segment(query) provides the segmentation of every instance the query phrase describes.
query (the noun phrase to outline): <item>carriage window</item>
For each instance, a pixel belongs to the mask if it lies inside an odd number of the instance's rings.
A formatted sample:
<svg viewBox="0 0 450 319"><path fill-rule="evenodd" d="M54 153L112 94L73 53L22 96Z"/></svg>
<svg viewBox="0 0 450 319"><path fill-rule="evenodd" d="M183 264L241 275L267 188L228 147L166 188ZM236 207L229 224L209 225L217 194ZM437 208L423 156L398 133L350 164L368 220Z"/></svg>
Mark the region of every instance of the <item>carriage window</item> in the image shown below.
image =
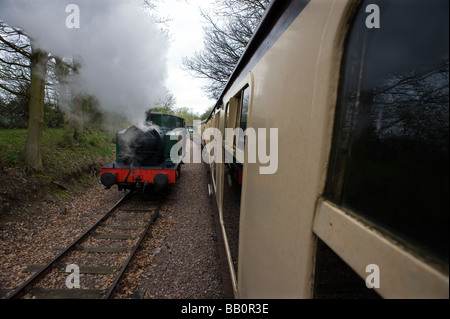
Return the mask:
<svg viewBox="0 0 450 319"><path fill-rule="evenodd" d="M240 118L239 127L245 132L247 128L247 122L249 105L250 95L250 91L248 87L242 91L241 98L241 106L240 110L241 110ZM245 145L245 137L240 135L239 138L237 147L241 149L244 149Z"/></svg>
<svg viewBox="0 0 450 319"><path fill-rule="evenodd" d="M225 117L225 128L229 127L228 124L229 124L230 108L230 103L228 103L226 104ZM225 140L225 133L223 137Z"/></svg>
<svg viewBox="0 0 450 319"><path fill-rule="evenodd" d="M380 10L380 29L368 29L365 22L368 15L364 10L373 0L363 2L348 37L343 62L334 132L334 138L325 196L402 243L441 263L448 269L449 235L449 58L448 0L376 1Z"/></svg>

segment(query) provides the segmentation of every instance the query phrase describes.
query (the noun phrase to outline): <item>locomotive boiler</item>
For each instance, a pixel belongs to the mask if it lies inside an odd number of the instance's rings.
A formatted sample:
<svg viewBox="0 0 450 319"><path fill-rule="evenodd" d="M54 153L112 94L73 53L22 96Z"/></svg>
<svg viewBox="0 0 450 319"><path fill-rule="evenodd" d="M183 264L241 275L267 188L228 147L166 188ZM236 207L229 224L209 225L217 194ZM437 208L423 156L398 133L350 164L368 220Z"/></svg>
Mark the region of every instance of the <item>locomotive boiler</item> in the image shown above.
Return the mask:
<svg viewBox="0 0 450 319"><path fill-rule="evenodd" d="M159 191L169 185L175 183L180 174L180 166L184 150L185 120L181 118L171 115L159 113L150 113L144 125L138 126L134 125L116 134L116 161L107 165L101 169L101 183L108 189L117 184L119 190L127 189L144 191L148 186L153 185L155 191Z"/></svg>

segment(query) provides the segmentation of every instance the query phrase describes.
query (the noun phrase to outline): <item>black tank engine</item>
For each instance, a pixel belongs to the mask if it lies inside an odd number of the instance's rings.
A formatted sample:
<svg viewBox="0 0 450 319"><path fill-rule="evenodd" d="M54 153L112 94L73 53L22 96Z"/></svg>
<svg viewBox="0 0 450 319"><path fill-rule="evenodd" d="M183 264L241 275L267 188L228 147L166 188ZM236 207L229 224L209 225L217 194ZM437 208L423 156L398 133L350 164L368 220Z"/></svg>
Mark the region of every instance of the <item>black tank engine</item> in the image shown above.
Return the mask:
<svg viewBox="0 0 450 319"><path fill-rule="evenodd" d="M146 124L140 127L132 126L127 129L117 133L116 138L116 161L106 166L101 169L101 182L108 189L117 184L119 190L126 189L144 189L153 183L156 192L170 184L175 183L180 173L180 164L184 151L185 121L184 119L171 115L159 113L152 113L148 116Z"/></svg>

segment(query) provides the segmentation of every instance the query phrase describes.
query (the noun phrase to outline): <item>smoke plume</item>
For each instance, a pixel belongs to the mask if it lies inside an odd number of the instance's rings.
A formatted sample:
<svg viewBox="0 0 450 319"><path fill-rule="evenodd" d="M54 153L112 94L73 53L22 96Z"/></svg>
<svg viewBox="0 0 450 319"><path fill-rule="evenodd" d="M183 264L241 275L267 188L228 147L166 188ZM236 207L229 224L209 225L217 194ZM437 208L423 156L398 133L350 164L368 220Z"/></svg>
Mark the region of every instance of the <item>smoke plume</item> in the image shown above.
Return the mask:
<svg viewBox="0 0 450 319"><path fill-rule="evenodd" d="M100 102L102 109L126 115L135 123L145 120L145 110L149 109L164 93L164 83L167 77L166 57L168 49L168 41L159 30L154 18L143 10L142 1L130 0L0 0L0 18L10 25L23 29L31 38L34 45L47 52L60 57L71 56L80 66L78 73L70 85L73 92L95 96ZM66 22L72 13L66 10L70 4L75 4L79 9L79 28L69 28Z"/></svg>

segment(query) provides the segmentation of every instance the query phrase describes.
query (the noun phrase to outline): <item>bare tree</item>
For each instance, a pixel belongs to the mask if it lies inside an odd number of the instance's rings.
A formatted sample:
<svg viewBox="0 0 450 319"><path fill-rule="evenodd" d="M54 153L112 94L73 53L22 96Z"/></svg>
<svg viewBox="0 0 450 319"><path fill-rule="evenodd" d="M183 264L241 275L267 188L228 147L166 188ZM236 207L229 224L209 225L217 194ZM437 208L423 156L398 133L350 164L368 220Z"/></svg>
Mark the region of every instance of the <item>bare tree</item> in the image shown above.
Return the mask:
<svg viewBox="0 0 450 319"><path fill-rule="evenodd" d="M160 112L162 112L168 114L174 114L174 108L176 104L176 99L174 95L168 90L166 88L166 91L163 97L155 103L154 107L151 110L147 111L147 116L149 111Z"/></svg>
<svg viewBox="0 0 450 319"><path fill-rule="evenodd" d="M19 29L10 27L0 20L0 88L10 94L20 96L29 97L29 92L30 73L31 45L29 37L24 32Z"/></svg>
<svg viewBox="0 0 450 319"><path fill-rule="evenodd" d="M41 155L42 136L44 125L44 110L45 88L45 80L47 69L48 53L41 50L33 48L30 58L30 67L31 71L29 105L29 117L27 135L23 156L26 164L30 165L33 169L38 170L42 169L42 153Z"/></svg>
<svg viewBox="0 0 450 319"><path fill-rule="evenodd" d="M161 107L165 109L166 111L171 112L172 112L174 107L176 104L176 99L174 95L169 91L168 92L167 90L165 95L164 100L161 101Z"/></svg>
<svg viewBox="0 0 450 319"><path fill-rule="evenodd" d="M193 57L183 59L184 68L196 77L208 79L208 84L203 88L210 98L218 99L220 95L241 56L258 25L271 0L216 0L216 9L214 12L214 16L205 11L200 12L207 24L204 28L204 43L205 47L203 51L196 52Z"/></svg>
<svg viewBox="0 0 450 319"><path fill-rule="evenodd" d="M41 151L42 135L44 123L44 114L45 82L47 70L48 54L38 48L34 47L30 38L21 29L10 27L0 20L0 62L2 65L0 76L0 88L11 94L28 97L29 113L28 128L26 141L23 155L25 163L39 171L42 167L42 156ZM29 91L22 88L29 86Z"/></svg>

